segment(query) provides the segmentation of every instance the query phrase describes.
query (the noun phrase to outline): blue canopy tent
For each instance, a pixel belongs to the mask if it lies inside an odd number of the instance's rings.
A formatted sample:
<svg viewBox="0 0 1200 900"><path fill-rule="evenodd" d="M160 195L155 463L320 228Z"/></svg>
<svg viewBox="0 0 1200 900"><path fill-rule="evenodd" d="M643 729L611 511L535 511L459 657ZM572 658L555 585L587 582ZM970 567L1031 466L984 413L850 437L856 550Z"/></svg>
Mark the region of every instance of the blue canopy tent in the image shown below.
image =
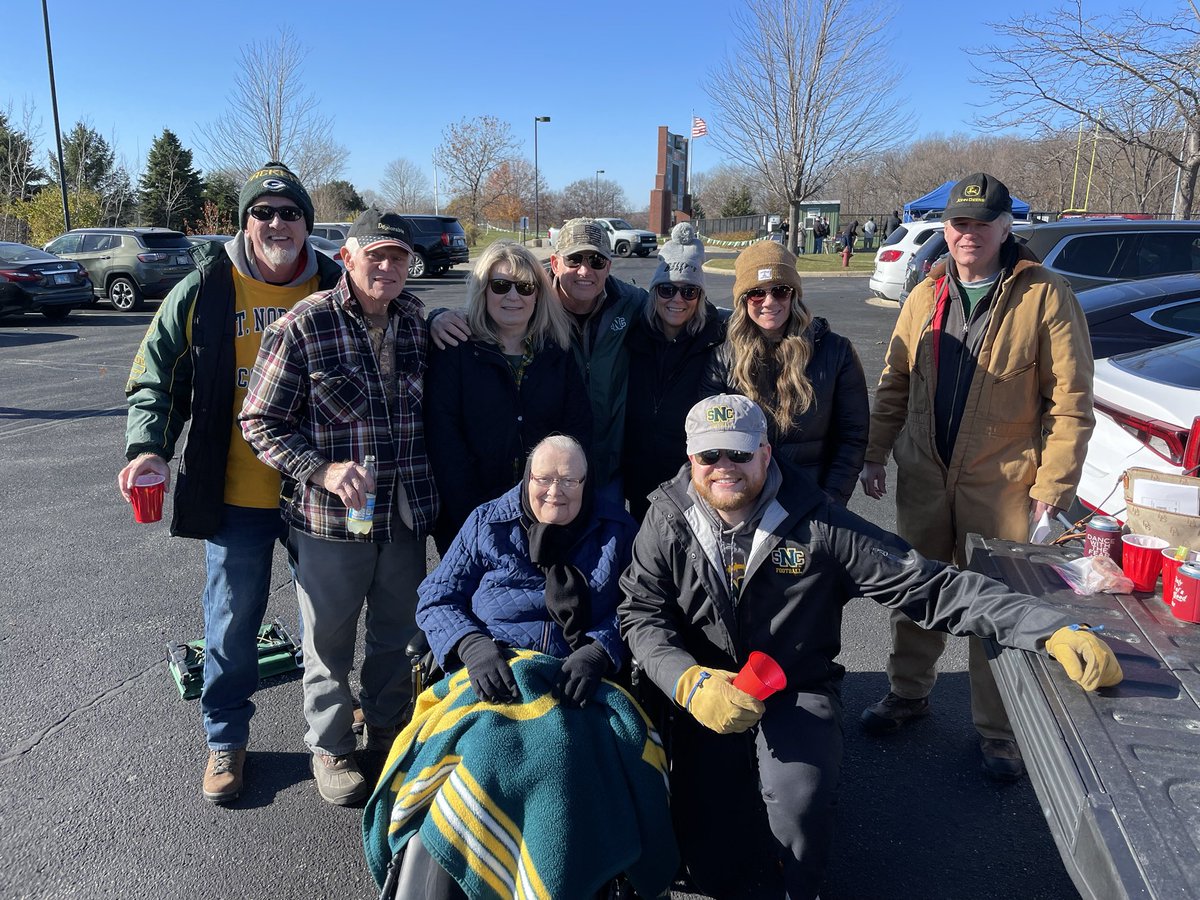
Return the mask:
<svg viewBox="0 0 1200 900"><path fill-rule="evenodd" d="M904 205L904 213L903 220L907 222L922 218L928 212L940 213L945 208L951 188L957 182L953 181L947 181L927 194ZM1030 206L1024 201L1013 196L1012 200L1014 217L1018 219L1028 219Z"/></svg>

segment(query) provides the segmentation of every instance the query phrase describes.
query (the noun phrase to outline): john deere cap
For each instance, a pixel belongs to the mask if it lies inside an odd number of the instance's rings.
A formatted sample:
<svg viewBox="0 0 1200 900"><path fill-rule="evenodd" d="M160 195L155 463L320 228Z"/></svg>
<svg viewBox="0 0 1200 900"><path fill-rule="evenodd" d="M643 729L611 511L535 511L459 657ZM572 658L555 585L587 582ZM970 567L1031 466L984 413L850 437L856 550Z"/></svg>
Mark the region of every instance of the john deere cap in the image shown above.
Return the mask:
<svg viewBox="0 0 1200 900"><path fill-rule="evenodd" d="M950 192L947 206L943 212L943 219L948 220L957 217L968 218L989 223L1003 213L1012 213L1012 201L1008 188L996 178L985 173L975 173L961 180L953 186Z"/></svg>

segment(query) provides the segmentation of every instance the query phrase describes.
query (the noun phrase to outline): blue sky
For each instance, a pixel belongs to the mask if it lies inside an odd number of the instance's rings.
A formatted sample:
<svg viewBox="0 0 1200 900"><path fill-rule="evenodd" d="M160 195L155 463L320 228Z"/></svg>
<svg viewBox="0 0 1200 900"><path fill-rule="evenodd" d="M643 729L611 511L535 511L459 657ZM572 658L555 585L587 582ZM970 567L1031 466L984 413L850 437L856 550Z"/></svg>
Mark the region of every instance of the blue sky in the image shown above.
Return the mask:
<svg viewBox="0 0 1200 900"><path fill-rule="evenodd" d="M431 161L445 125L464 117L490 113L508 121L533 158L533 116L550 115L552 122L538 127L538 166L553 190L600 170L623 187L635 208L646 206L654 178L657 127L687 133L693 111L716 129L720 124L704 91L705 75L730 47L730 16L741 0L698 0L683 5L618 3L574 7L565 3L379 0L372 4L207 0L199 5L141 1L49 0L60 117L64 131L82 116L111 141L132 170L140 167L154 137L168 126L194 151L203 128L222 112L243 44L275 37L280 25L288 25L308 51L303 77L337 125L337 139L351 151L344 175L359 188L376 188L386 162L404 156L432 174ZM860 76L847 90L897 91L920 134L965 132L987 94L971 82L970 51L996 39L985 19L1046 8L1045 0L1013 0L1001 7L945 0L905 5L889 30L890 54L861 61ZM41 123L43 144L52 147L53 131L40 0L5 0L5 47L0 69L0 106L33 100ZM695 143L694 170L700 172L722 161L710 140ZM1089 12L1111 12L1117 0L1084 0Z"/></svg>

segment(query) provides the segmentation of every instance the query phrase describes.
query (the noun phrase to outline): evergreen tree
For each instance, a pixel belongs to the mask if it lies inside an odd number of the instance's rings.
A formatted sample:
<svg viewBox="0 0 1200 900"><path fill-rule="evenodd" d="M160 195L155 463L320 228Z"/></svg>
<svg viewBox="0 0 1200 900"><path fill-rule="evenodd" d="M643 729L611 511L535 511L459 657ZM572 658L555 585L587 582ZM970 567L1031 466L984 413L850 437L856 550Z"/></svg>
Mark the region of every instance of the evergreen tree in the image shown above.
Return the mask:
<svg viewBox="0 0 1200 900"><path fill-rule="evenodd" d="M146 166L139 183L140 218L144 224L168 227L183 228L186 220L199 218L202 201L202 182L198 171L192 167L192 152L183 147L176 135L168 129L164 129L161 135L154 140L148 154Z"/></svg>
<svg viewBox="0 0 1200 900"><path fill-rule="evenodd" d="M233 234L237 229L239 197L242 181L228 170L219 169L209 171L205 174L202 195L203 201L212 204L215 209L215 216L219 221L228 223L232 226L227 233Z"/></svg>
<svg viewBox="0 0 1200 900"><path fill-rule="evenodd" d="M116 166L114 152L103 136L81 119L63 137L63 162L68 192L91 191L103 196L111 190ZM54 155L50 154L50 169L52 180L58 185L58 164Z"/></svg>
<svg viewBox="0 0 1200 900"><path fill-rule="evenodd" d="M720 208L720 217L737 217L754 215L755 211L750 191L747 186L742 186L740 189L730 194Z"/></svg>

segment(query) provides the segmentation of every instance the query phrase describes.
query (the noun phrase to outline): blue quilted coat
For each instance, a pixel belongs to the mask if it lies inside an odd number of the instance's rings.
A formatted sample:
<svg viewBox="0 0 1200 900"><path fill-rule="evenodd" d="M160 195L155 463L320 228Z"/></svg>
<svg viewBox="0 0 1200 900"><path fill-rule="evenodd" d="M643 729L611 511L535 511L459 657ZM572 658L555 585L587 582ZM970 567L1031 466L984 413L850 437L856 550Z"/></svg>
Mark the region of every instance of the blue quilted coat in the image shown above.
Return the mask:
<svg viewBox="0 0 1200 900"><path fill-rule="evenodd" d="M481 505L471 513L437 568L420 584L416 618L442 668L457 668L459 664L451 652L463 637L474 632L484 632L507 646L532 650L562 658L570 653L560 627L552 620L544 602L545 574L529 560L527 536L521 525L520 491L525 488L523 482L497 499ZM587 634L604 648L617 667L625 656L614 613L620 599L619 578L629 562L636 525L624 509L597 499L592 522L574 548L571 562L587 575L591 591L592 624Z"/></svg>

